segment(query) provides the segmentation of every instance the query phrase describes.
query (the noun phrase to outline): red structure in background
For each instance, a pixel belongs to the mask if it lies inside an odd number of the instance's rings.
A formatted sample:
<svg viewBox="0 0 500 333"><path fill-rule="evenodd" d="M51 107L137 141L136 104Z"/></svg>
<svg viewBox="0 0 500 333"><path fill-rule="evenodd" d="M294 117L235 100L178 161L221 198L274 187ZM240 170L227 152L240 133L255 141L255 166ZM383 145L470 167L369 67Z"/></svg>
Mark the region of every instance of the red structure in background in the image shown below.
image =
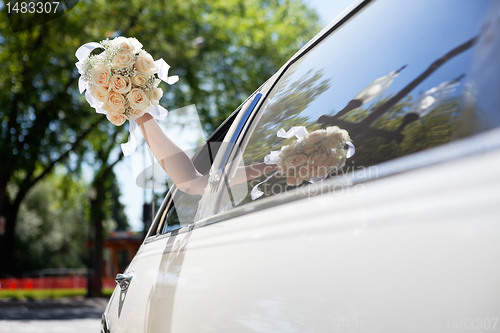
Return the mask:
<svg viewBox="0 0 500 333"><path fill-rule="evenodd" d="M33 277L11 278L0 278L0 289L7 290L57 289L87 289L88 285L88 279L87 274L79 270L64 269L60 270L49 270L41 270L38 276ZM137 234L125 232L115 232L110 234L104 243L104 248L106 252L104 264L103 288L112 289L116 286L115 278L116 274L123 272L139 248L142 243L143 238L141 234ZM86 247L91 248L94 246L93 242L88 242Z"/></svg>
<svg viewBox="0 0 500 333"><path fill-rule="evenodd" d="M60 277L50 276L46 277L42 276L41 277L19 278L8 278L0 279L2 289L12 290L19 289L27 290L38 289L85 289L87 286L87 276L76 276L64 276Z"/></svg>
<svg viewBox="0 0 500 333"><path fill-rule="evenodd" d="M116 231L109 234L108 238L104 240L104 266L103 287L107 288L108 281L112 281L114 287L115 284L114 279L118 273L123 273L126 268L138 250L143 240L143 235L140 233L134 233L123 231ZM87 244L87 248L92 248L95 246L93 241L89 241Z"/></svg>

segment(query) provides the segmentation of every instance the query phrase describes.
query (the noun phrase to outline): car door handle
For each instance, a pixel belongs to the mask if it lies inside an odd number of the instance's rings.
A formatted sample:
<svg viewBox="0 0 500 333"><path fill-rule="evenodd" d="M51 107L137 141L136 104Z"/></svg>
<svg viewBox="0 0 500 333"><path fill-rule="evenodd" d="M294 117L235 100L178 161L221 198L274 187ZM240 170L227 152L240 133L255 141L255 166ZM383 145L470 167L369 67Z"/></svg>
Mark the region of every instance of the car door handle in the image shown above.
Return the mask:
<svg viewBox="0 0 500 333"><path fill-rule="evenodd" d="M134 275L131 273L128 273L124 274L117 274L115 280L119 285L121 289L122 290L126 290L129 286Z"/></svg>

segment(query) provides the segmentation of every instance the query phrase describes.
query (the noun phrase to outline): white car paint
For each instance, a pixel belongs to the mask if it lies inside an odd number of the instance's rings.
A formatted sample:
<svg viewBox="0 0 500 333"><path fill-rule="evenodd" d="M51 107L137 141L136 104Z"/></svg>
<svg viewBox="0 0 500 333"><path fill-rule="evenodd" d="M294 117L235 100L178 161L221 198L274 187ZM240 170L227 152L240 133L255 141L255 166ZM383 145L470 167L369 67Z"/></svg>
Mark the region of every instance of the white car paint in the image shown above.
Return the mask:
<svg viewBox="0 0 500 333"><path fill-rule="evenodd" d="M120 292L116 290L107 310L112 332L333 332L337 330L364 332L383 332L396 329L420 331L453 330L462 322L486 325L489 320L492 331L499 331L500 297L500 268L496 256L500 251L498 236L500 232L500 171L495 162L500 161L500 149L487 154L471 156L360 184L342 192L332 192L288 203L203 227L143 245L127 271L138 271L126 293L122 316L118 316Z"/></svg>

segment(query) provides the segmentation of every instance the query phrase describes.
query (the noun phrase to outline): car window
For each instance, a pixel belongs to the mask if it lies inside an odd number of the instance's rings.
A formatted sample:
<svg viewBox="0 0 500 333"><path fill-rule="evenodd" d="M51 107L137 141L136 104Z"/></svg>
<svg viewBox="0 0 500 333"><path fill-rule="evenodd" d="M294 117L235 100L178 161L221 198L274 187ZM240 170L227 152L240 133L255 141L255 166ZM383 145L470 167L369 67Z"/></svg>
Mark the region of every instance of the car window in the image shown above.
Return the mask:
<svg viewBox="0 0 500 333"><path fill-rule="evenodd" d="M193 195L177 190L175 185L169 181L169 187L170 189L156 215L154 223L148 236L167 233L176 230L193 223L194 221L201 195ZM227 145L222 142L225 136L238 114L239 108L219 126L219 127L207 140L203 146L198 148L192 159L194 165L200 173L206 175L209 171L219 150L223 150L227 149ZM175 163L175 155L172 159L172 163Z"/></svg>
<svg viewBox="0 0 500 333"><path fill-rule="evenodd" d="M355 147L355 153L341 168L333 169L327 177L336 177L340 173L359 172L376 172L376 168L367 168L383 162L443 144L464 136L462 128L465 121L467 86L479 36L485 29L484 21L491 6L491 1L422 0L418 1L379 0L372 3L291 65L267 97L255 120L250 137L243 152L243 164L247 166L263 162L266 155L292 143L295 138L285 139L276 135L280 129L287 131L294 127L304 126L309 133L318 129L336 126L347 131ZM287 185L286 177L271 176L267 174L243 184L245 197L235 202L230 194L221 198L220 211L252 202L252 191L257 185L264 197L275 195L296 187ZM500 125L497 116L496 121L483 128ZM308 186L306 181L299 186Z"/></svg>

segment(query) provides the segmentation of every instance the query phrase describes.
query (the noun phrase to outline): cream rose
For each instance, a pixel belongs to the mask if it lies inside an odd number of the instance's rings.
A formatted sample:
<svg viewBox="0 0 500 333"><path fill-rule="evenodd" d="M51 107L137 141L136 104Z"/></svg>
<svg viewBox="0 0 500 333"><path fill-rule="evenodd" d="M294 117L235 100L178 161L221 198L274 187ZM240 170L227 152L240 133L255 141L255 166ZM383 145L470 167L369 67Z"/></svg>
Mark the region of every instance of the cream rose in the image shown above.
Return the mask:
<svg viewBox="0 0 500 333"><path fill-rule="evenodd" d="M337 133L335 134L337 138L341 139L344 143L345 142L350 140L349 135L347 131L343 129L342 129Z"/></svg>
<svg viewBox="0 0 500 333"><path fill-rule="evenodd" d="M327 127L326 131L328 135L332 135L339 140L343 142L348 141L350 140L349 135L347 131L343 129L341 129L337 126L330 126L332 127Z"/></svg>
<svg viewBox="0 0 500 333"><path fill-rule="evenodd" d="M134 54L131 52L122 51L115 55L112 62L113 66L113 67L118 68L132 67L133 66L135 61Z"/></svg>
<svg viewBox="0 0 500 333"><path fill-rule="evenodd" d="M307 155L308 155L312 154L315 150L315 145L314 143L306 142L305 143L303 147L303 153Z"/></svg>
<svg viewBox="0 0 500 333"><path fill-rule="evenodd" d="M293 154L295 154L295 150L293 146L284 146L283 148L282 146L281 152L279 156L280 156L280 158L284 159L289 156Z"/></svg>
<svg viewBox="0 0 500 333"><path fill-rule="evenodd" d="M330 134L328 135L322 139L322 144L323 144L325 148L330 150L333 149L337 149L341 148L341 146L338 139L337 138L334 134Z"/></svg>
<svg viewBox="0 0 500 333"><path fill-rule="evenodd" d="M159 105L159 101L163 95L163 92L161 88L154 88L149 91L148 95L151 101L151 104L155 106Z"/></svg>
<svg viewBox="0 0 500 333"><path fill-rule="evenodd" d="M109 110L106 115L107 119L113 124L117 126L120 126L124 124L127 119L125 115L121 113L117 112L113 110Z"/></svg>
<svg viewBox="0 0 500 333"><path fill-rule="evenodd" d="M99 65L92 69L91 74L91 81L92 85L97 86L101 86L107 88L109 87L109 83L111 76L111 72L110 68L104 65Z"/></svg>
<svg viewBox="0 0 500 333"><path fill-rule="evenodd" d="M293 186L297 186L303 183L304 179L297 177L287 177L287 185Z"/></svg>
<svg viewBox="0 0 500 333"><path fill-rule="evenodd" d="M284 161L284 165L286 166L295 167L299 167L306 164L308 159L306 158L308 157L303 154L296 154L298 155L294 155L287 157Z"/></svg>
<svg viewBox="0 0 500 333"><path fill-rule="evenodd" d="M340 155L336 154L333 154L329 156L323 161L322 165L328 168L332 168L339 165L341 160L342 159Z"/></svg>
<svg viewBox="0 0 500 333"><path fill-rule="evenodd" d="M140 86L140 87L144 86L147 82L148 78L143 74L141 73L137 73L136 75L132 77L132 83L136 86Z"/></svg>
<svg viewBox="0 0 500 333"><path fill-rule="evenodd" d="M146 93L142 90L137 88L134 88L128 93L127 98L132 109L141 110L142 110L149 106L150 102L149 98Z"/></svg>
<svg viewBox="0 0 500 333"><path fill-rule="evenodd" d="M98 101L104 103L108 96L108 89L105 88L101 86L92 86L91 90L90 91L92 96Z"/></svg>
<svg viewBox="0 0 500 333"><path fill-rule="evenodd" d="M309 167L305 165L303 166L301 166L298 170L298 176L301 178L305 179L309 179L312 175L312 173Z"/></svg>
<svg viewBox="0 0 500 333"><path fill-rule="evenodd" d="M114 91L121 94L125 94L131 90L131 85L130 78L115 74L111 77L110 84L110 88Z"/></svg>
<svg viewBox="0 0 500 333"><path fill-rule="evenodd" d="M112 91L110 91L108 95L108 97L105 101L103 107L104 110L108 111L112 110L121 113L125 111L124 105L125 107L125 101L124 97L120 94L116 92Z"/></svg>
<svg viewBox="0 0 500 333"><path fill-rule="evenodd" d="M134 66L137 70L139 72L143 74L148 77L158 72L159 70L155 63L154 64L154 60L151 55L144 51L141 51L136 61L135 62Z"/></svg>
<svg viewBox="0 0 500 333"><path fill-rule="evenodd" d="M326 132L322 130L318 130L309 134L304 137L304 141L307 142L314 144L315 144L321 141L324 136L325 136Z"/></svg>
<svg viewBox="0 0 500 333"><path fill-rule="evenodd" d="M327 158L326 154L314 153L308 158L307 163L310 165L317 166L322 165L322 164Z"/></svg>
<svg viewBox="0 0 500 333"><path fill-rule="evenodd" d="M323 165L316 167L314 174L315 177L322 177L326 176L329 172L329 168L327 166Z"/></svg>
<svg viewBox="0 0 500 333"><path fill-rule="evenodd" d="M141 117L146 113L150 111L151 106L149 106L144 109L141 110L137 109L133 109L131 110L131 114L130 116L134 119L140 118Z"/></svg>

